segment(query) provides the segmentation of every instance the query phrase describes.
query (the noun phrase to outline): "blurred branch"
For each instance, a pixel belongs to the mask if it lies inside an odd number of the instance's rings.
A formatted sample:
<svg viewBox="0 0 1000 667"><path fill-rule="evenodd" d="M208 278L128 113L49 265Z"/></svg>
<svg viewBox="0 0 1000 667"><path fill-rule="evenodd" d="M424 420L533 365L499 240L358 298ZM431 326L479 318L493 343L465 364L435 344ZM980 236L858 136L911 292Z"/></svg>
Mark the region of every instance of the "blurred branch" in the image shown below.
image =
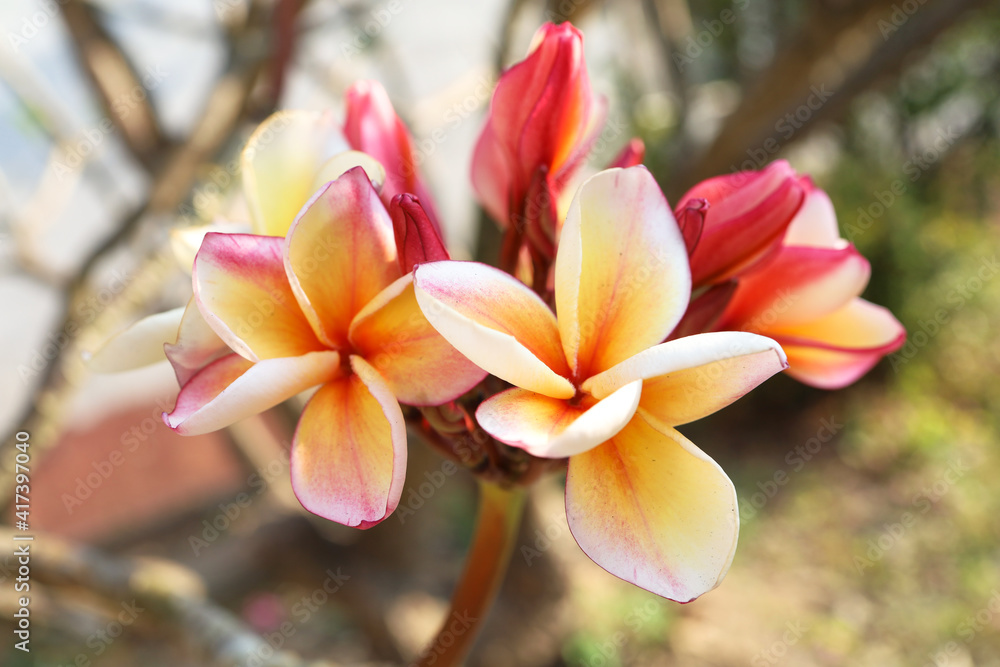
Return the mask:
<svg viewBox="0 0 1000 667"><path fill-rule="evenodd" d="M235 667L252 663L272 667L334 667L329 661L305 663L294 654L277 650L245 626L230 612L216 605L206 597L204 584L196 574L175 562L150 558L141 560L118 557L84 546L65 541L53 536L36 534L35 541L21 543L30 545L32 572L38 581L53 586L79 586L115 604L130 601L136 609L149 610L161 620L176 627L182 636L212 658L212 665L219 667ZM0 538L10 544L15 532L4 526L0 531Z"/></svg>
<svg viewBox="0 0 1000 667"><path fill-rule="evenodd" d="M96 17L96 10L84 0L67 0L60 8L82 65L99 97L104 114L118 129L124 143L131 153L148 171L152 171L160 154L167 144L147 92L149 88L143 81L119 46Z"/></svg>
<svg viewBox="0 0 1000 667"><path fill-rule="evenodd" d="M286 72L293 55L297 36L296 31L296 21L299 14L309 0L280 0L274 11L273 30L273 56L271 60L269 82L270 88L269 95L276 101L280 99L284 86Z"/></svg>
<svg viewBox="0 0 1000 667"><path fill-rule="evenodd" d="M665 90L674 89L678 103L678 125L683 126L689 105L687 79L681 69L671 66L676 62L679 51L676 46L686 34L690 33L692 26L690 12L686 0L642 0L643 10L666 67L662 68Z"/></svg>
<svg viewBox="0 0 1000 667"><path fill-rule="evenodd" d="M727 119L712 145L693 165L687 165L676 173L674 181L683 189L700 180L721 173L738 169L749 159L757 169L773 158L778 149L804 137L821 122L838 119L857 96L881 82L887 75L901 68L909 55L928 44L958 21L965 12L985 2L978 0L928 1L901 22L893 13L902 13L896 0L874 0L873 2L817 3L797 35L792 38L754 84L745 91L740 105ZM803 107L810 111L805 121L793 115Z"/></svg>
<svg viewBox="0 0 1000 667"><path fill-rule="evenodd" d="M277 101L266 96L254 104L255 85L266 64L268 50L261 45L261 34L267 31L270 15L258 4L254 4L244 23L229 32L230 61L210 94L198 123L185 142L178 146L169 148L165 157L152 171L153 184L147 201L135 209L119 224L117 231L90 252L66 288L67 295L58 332L79 332L86 326L77 316L92 291L88 281L91 271L138 228L141 223L169 215L186 199L196 181L199 168L222 149L245 116L270 111ZM13 433L23 430L31 433L36 456L50 446L58 431L59 409L72 389L62 370L69 355L80 356L77 341L68 341L47 365L16 428L5 440L8 449L13 441ZM0 491L7 497L11 482L10 457L4 457Z"/></svg>
<svg viewBox="0 0 1000 667"><path fill-rule="evenodd" d="M498 74L503 71L506 65L513 38L514 27L518 15L531 0L509 0L503 19L500 36L500 41L497 50L495 64L495 69Z"/></svg>

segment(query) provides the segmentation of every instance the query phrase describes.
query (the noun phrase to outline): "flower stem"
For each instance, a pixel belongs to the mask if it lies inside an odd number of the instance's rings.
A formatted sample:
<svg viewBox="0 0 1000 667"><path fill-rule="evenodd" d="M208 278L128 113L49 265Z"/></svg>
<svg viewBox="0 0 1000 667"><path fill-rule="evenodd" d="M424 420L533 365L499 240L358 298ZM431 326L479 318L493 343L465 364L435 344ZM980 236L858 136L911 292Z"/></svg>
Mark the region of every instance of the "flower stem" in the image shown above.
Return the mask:
<svg viewBox="0 0 1000 667"><path fill-rule="evenodd" d="M474 643L499 589L507 568L523 512L526 490L522 487L504 488L490 482L479 480L480 498L476 528L463 572L453 595L449 612L439 632L415 664L420 667L453 667L461 664Z"/></svg>

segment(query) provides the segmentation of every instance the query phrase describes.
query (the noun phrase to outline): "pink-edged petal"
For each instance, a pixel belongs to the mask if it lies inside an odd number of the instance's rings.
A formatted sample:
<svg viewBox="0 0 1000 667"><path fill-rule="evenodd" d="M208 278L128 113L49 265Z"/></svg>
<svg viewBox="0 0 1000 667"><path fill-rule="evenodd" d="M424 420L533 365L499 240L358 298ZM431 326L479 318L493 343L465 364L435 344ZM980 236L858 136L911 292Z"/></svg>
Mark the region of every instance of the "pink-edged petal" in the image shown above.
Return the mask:
<svg viewBox="0 0 1000 667"><path fill-rule="evenodd" d="M413 405L439 405L454 399L468 391L485 377L486 373L448 343L431 325L424 316L417 302L410 272L378 294L355 318L350 328L349 337L354 349L378 371L399 401Z"/></svg>
<svg viewBox="0 0 1000 667"><path fill-rule="evenodd" d="M353 373L325 385L312 397L304 410L294 437L291 455L291 479L294 492L303 506L312 513L345 525L368 528L385 519L398 505L405 476L407 454L405 422L401 410L390 389L375 369L356 355L350 358Z"/></svg>
<svg viewBox="0 0 1000 667"><path fill-rule="evenodd" d="M789 366L788 373L805 384L824 389L838 389L853 383L866 373L884 356L900 348L905 341L906 331L889 310L857 297L837 311L819 319L803 324L772 329L767 332L781 343L788 356Z"/></svg>
<svg viewBox="0 0 1000 667"><path fill-rule="evenodd" d="M790 166L786 162L778 160L759 172L743 172L715 177L698 184L682 197L678 209L685 207L688 201L698 198L707 200L711 206L707 213L701 238L691 257L692 284L699 286L727 279L747 269L763 256L771 246L779 242L787 227L800 208L804 199L804 191Z"/></svg>
<svg viewBox="0 0 1000 667"><path fill-rule="evenodd" d="M285 269L292 288L316 333L330 347L346 346L348 329L353 318L369 301L401 275L397 262L393 230L390 218L362 168L353 168L320 190L301 212L288 234L285 250Z"/></svg>
<svg viewBox="0 0 1000 667"><path fill-rule="evenodd" d="M252 227L249 223L239 222L222 221L211 224L170 229L170 246L177 264L189 275L192 271L195 258L206 234L213 232L247 234L252 233Z"/></svg>
<svg viewBox="0 0 1000 667"><path fill-rule="evenodd" d="M242 168L243 186L254 227L254 232L261 235L285 236L296 215L312 194L315 176L321 165L332 156L349 149L331 112L282 111L274 114L262 123L250 138L242 154Z"/></svg>
<svg viewBox="0 0 1000 667"><path fill-rule="evenodd" d="M162 347L173 368L179 384L183 386L199 371L208 364L231 352L229 347L208 324L202 315L193 296L184 310L175 338L176 342L163 345Z"/></svg>
<svg viewBox="0 0 1000 667"><path fill-rule="evenodd" d="M134 323L123 331L108 339L94 353L84 352L84 360L90 370L99 373L116 373L138 368L162 361L166 358L164 354L164 344L176 340L184 308L178 308L148 316Z"/></svg>
<svg viewBox="0 0 1000 667"><path fill-rule="evenodd" d="M643 383L636 381L621 388L599 401L590 401L590 405L572 405L568 402L521 389L514 388L493 396L481 404L476 413L477 420L484 430L507 444L524 449L535 456L546 458L559 458L576 455L588 451L615 436L631 419L639 403Z"/></svg>
<svg viewBox="0 0 1000 667"><path fill-rule="evenodd" d="M305 390L333 379L340 373L339 354L333 351L307 353L302 356L251 362L236 354L230 354L208 365L194 376L181 388L174 410L163 415L167 425L181 435L197 435L221 429L249 416L262 412Z"/></svg>
<svg viewBox="0 0 1000 667"><path fill-rule="evenodd" d="M740 332L717 332L684 337L648 349L585 382L581 388L600 399L637 380L643 380L641 407L664 423L673 426L684 424L709 415L737 400L768 378L788 367L785 354L775 341L755 334Z"/></svg>
<svg viewBox="0 0 1000 667"><path fill-rule="evenodd" d="M607 170L592 177L582 184L571 206L562 231L555 269L555 298L562 344L576 377L582 379L602 371L663 340L682 317L690 297L691 284L685 244L672 213L657 183L643 166L620 170Z"/></svg>
<svg viewBox="0 0 1000 667"><path fill-rule="evenodd" d="M656 594L680 602L688 602L719 585L735 555L739 526L736 492L728 477L712 459L672 428L657 421L640 408L626 427L608 443L570 459L566 485L566 510L572 535L586 554L608 572Z"/></svg>
<svg viewBox="0 0 1000 667"><path fill-rule="evenodd" d="M576 392L568 379L569 371L560 345L558 330L554 315L540 298L522 283L498 269L474 262L445 261L418 266L413 273L417 301L430 324L458 350L481 368L517 386L555 398L572 398Z"/></svg>
<svg viewBox="0 0 1000 667"><path fill-rule="evenodd" d="M734 294L718 324L718 329L729 330L736 329L760 332L779 326L810 321L836 311L864 291L870 276L870 264L852 245L837 249L797 246L783 246L775 257L759 268L741 278Z"/></svg>
<svg viewBox="0 0 1000 667"><path fill-rule="evenodd" d="M807 194L801 208L787 228L783 241L787 246L806 246L826 248L840 248L847 245L847 241L840 238L837 219L834 207L828 195L822 190L816 187L810 178L805 176L800 178L800 182Z"/></svg>
<svg viewBox="0 0 1000 667"><path fill-rule="evenodd" d="M283 238L251 235L211 233L206 235L195 261L193 275L194 294L205 321L233 350L252 361L263 359L294 356L326 349L313 332L289 285L282 259Z"/></svg>

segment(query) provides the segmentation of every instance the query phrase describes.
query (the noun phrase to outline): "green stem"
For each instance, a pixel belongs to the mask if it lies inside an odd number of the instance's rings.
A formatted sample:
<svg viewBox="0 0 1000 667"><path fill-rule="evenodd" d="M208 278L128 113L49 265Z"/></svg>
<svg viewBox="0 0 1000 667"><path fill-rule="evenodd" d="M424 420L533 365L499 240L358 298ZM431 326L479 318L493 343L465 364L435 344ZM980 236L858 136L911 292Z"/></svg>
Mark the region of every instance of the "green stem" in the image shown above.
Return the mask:
<svg viewBox="0 0 1000 667"><path fill-rule="evenodd" d="M479 480L480 500L476 528L464 570L453 594L450 610L439 632L415 664L419 667L454 667L461 664L474 643L503 581L523 512L526 491L523 487L503 488L495 484Z"/></svg>

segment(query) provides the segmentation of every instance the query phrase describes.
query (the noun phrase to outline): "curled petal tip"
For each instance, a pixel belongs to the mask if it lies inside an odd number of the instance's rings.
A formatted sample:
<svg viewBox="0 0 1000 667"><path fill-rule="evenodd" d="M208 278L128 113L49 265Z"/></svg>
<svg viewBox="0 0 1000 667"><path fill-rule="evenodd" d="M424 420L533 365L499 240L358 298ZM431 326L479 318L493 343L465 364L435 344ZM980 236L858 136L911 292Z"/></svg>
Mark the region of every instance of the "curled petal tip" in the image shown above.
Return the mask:
<svg viewBox="0 0 1000 667"><path fill-rule="evenodd" d="M685 206L679 209L675 214L687 248L689 256L693 253L702 235L706 216L710 207L708 200L701 198L695 198L686 202Z"/></svg>

